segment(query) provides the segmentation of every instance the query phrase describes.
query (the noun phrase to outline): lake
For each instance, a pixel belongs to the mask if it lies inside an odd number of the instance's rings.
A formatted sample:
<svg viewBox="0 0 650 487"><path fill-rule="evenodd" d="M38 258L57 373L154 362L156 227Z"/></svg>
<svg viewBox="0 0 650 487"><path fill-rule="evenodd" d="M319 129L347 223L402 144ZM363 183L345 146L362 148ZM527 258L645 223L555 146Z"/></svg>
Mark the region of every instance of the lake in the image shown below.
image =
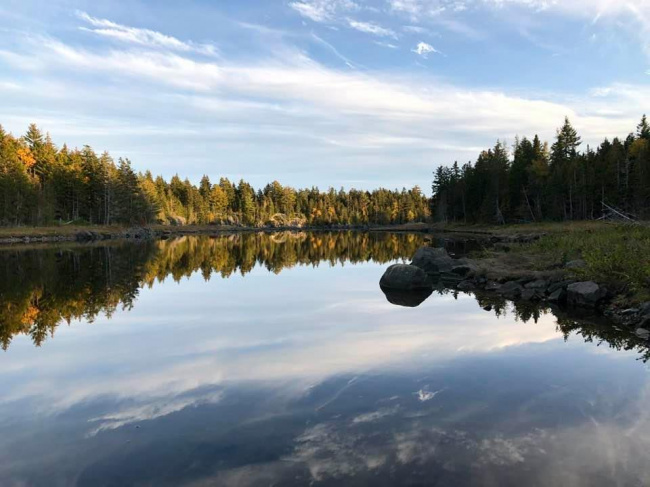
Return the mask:
<svg viewBox="0 0 650 487"><path fill-rule="evenodd" d="M407 261L421 245L443 245L416 234L309 232L190 237L159 241L7 248L0 251L0 422L0 486L193 486L390 485L571 486L650 485L650 439L648 351L643 342L593 317L578 318L553 310L439 289L416 308L392 305L379 287L379 278L391 263Z"/></svg>

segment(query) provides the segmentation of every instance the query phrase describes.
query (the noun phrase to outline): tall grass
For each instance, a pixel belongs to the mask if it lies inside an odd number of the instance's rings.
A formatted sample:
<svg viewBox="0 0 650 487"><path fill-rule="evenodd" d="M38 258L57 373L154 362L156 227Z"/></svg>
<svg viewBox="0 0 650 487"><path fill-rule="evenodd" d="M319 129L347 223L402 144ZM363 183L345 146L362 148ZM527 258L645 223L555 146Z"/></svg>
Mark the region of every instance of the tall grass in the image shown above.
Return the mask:
<svg viewBox="0 0 650 487"><path fill-rule="evenodd" d="M579 225L573 226L567 223L561 231L555 231L543 237L528 248L522 246L521 251L530 252L547 261L559 266L573 259L582 258L587 266L573 270L578 277L607 284L616 290L629 292L640 299L650 295L650 228L641 226L633 226L606 224L594 225Z"/></svg>

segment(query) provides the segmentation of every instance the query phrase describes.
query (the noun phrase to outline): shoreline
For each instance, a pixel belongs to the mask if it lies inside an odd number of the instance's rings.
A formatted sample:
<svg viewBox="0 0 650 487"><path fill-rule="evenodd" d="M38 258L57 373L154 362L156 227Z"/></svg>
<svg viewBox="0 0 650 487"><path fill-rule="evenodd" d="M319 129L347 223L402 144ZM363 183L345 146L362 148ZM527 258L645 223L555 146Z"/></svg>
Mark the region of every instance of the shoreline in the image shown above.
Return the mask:
<svg viewBox="0 0 650 487"><path fill-rule="evenodd" d="M227 235L239 233L273 233L287 231L301 231L318 232L343 231L398 232L428 233L431 227L426 223L409 223L397 225L343 225L304 227L287 226L277 227L257 227L222 225L194 225L180 226L158 225L136 226L107 226L103 225L34 227L14 227L0 228L0 244L9 246L38 243L85 242L126 239L165 239L175 236L200 235Z"/></svg>
<svg viewBox="0 0 650 487"><path fill-rule="evenodd" d="M434 289L438 287L476 295L491 296L517 303L529 303L559 309L571 316L586 311L594 312L604 317L614 326L626 330L641 340L650 341L650 276L646 248L650 243L650 229L590 222L578 222L574 224L547 224L536 226L517 226L493 229L460 227L431 229L434 234L450 234L450 242L461 235L484 242L483 250L471 252L460 259L441 248L422 247L413 257L410 268L418 268L425 273ZM406 293L418 294L417 281L405 279ZM416 270L405 270L405 274L417 275ZM415 286L412 291L408 291L409 286Z"/></svg>

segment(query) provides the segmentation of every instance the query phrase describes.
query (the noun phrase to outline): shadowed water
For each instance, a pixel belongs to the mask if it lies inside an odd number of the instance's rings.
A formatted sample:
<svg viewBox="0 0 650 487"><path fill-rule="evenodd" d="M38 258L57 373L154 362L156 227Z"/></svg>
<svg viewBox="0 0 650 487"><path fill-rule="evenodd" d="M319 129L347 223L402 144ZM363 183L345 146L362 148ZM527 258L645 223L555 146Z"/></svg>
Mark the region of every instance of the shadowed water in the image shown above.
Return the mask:
<svg viewBox="0 0 650 487"><path fill-rule="evenodd" d="M197 485L644 485L650 483L646 454L650 445L646 343L597 319L576 320L560 312L481 296L436 291L415 308L392 305L379 288L378 281L388 264L409 259L424 242L422 235L345 233L254 234L103 245L17 248L0 251L0 336L5 351L0 354L0 485Z"/></svg>

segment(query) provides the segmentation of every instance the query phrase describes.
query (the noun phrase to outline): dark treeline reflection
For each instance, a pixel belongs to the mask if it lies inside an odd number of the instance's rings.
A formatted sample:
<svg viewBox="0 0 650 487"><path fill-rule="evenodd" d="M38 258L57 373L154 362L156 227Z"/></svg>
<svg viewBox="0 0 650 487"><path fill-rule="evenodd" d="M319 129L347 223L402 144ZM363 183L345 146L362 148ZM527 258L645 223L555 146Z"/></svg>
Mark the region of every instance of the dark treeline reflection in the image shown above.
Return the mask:
<svg viewBox="0 0 650 487"><path fill-rule="evenodd" d="M580 336L587 342L591 342L618 350L632 350L639 353L639 359L647 363L650 359L650 349L647 341L638 337L629 330L618 328L601 315L588 310L574 309L563 309L554 305L524 301L511 302L500 296L492 293L471 293L483 309L488 312L492 312L498 317L504 316L509 313L513 314L517 321L526 323L532 320L537 323L541 316L551 314L555 317L558 331L567 341L569 336L574 333ZM452 293L456 298L460 294L457 290L447 289L440 285L437 289L438 294L442 295Z"/></svg>
<svg viewBox="0 0 650 487"><path fill-rule="evenodd" d="M98 245L7 249L0 252L0 344L7 350L13 337L19 334L29 335L37 347L61 325L77 318L92 322L100 313L110 316L119 307L132 308L141 286L151 286L170 277L176 281L199 271L206 280L216 273L225 278L236 272L246 274L259 264L274 273L298 265L339 264L372 261L381 263L410 258L423 243L423 236L415 234L363 233L351 232L318 233L251 233L214 237L184 237L168 241L120 242Z"/></svg>

